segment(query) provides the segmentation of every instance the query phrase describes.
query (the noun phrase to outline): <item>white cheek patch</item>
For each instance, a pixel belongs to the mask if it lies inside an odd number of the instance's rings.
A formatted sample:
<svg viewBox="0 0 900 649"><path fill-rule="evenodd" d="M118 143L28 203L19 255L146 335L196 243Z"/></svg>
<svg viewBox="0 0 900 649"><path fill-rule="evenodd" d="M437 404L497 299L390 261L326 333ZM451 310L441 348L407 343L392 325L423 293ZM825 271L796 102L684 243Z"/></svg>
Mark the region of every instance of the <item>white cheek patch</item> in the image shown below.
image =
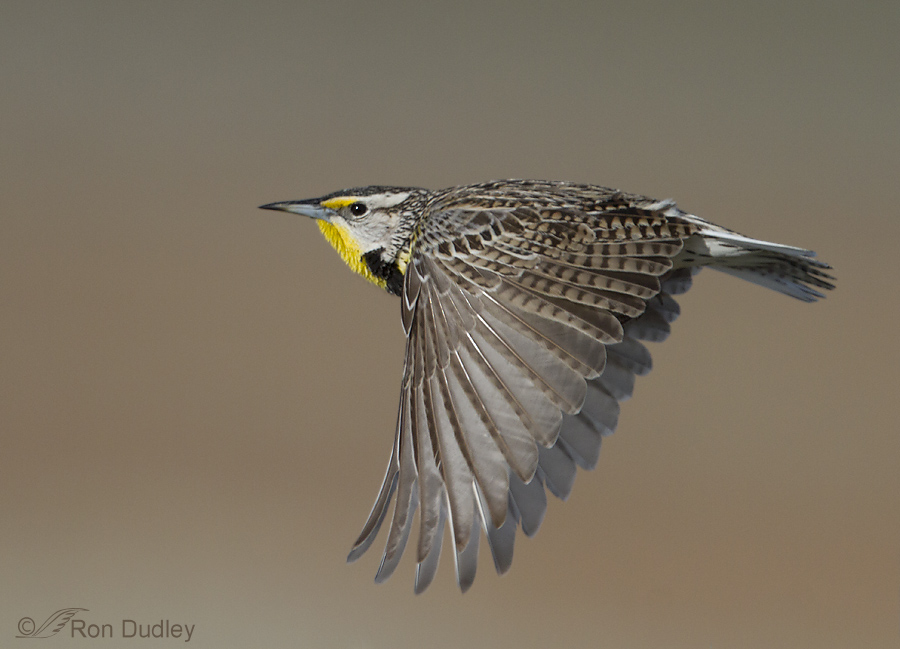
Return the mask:
<svg viewBox="0 0 900 649"><path fill-rule="evenodd" d="M343 232L349 246L359 250L361 254L386 245L383 240L385 231L391 226L388 222L376 223L367 222L350 224L342 216L333 216L330 222Z"/></svg>

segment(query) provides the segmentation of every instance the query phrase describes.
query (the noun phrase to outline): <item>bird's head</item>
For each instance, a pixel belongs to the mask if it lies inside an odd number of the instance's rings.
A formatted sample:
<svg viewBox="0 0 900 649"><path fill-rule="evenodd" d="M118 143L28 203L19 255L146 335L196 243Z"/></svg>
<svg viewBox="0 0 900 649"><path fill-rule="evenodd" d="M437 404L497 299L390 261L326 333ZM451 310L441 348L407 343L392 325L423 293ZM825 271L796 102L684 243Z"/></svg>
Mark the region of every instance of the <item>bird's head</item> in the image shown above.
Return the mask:
<svg viewBox="0 0 900 649"><path fill-rule="evenodd" d="M416 220L429 193L426 189L377 186L341 190L319 198L263 204L262 209L278 210L303 215L317 220L320 230L349 266L367 279L393 293L399 293L408 260L409 242Z"/></svg>

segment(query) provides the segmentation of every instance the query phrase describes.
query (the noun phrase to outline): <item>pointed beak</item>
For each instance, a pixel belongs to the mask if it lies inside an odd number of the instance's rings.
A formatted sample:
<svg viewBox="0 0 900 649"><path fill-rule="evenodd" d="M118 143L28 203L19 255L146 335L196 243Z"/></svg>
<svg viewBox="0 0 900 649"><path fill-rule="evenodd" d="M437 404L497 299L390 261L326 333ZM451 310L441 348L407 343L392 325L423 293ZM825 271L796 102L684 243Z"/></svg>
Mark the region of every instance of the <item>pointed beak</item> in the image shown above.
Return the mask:
<svg viewBox="0 0 900 649"><path fill-rule="evenodd" d="M332 213L329 209L322 207L317 200L300 200L298 201L289 201L272 203L260 206L260 209L283 211L300 215L306 216L310 218L322 220L329 220Z"/></svg>

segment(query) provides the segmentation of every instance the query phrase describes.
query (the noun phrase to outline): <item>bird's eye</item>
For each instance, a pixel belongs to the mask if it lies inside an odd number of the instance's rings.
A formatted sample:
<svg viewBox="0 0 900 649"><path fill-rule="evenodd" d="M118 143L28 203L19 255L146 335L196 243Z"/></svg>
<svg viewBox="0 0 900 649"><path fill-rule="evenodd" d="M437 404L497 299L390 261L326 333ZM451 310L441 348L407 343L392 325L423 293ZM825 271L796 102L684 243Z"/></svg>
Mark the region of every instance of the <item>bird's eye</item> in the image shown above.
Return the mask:
<svg viewBox="0 0 900 649"><path fill-rule="evenodd" d="M367 211L367 207L364 203L360 202L354 202L349 207L350 213L355 216L360 216L364 215Z"/></svg>

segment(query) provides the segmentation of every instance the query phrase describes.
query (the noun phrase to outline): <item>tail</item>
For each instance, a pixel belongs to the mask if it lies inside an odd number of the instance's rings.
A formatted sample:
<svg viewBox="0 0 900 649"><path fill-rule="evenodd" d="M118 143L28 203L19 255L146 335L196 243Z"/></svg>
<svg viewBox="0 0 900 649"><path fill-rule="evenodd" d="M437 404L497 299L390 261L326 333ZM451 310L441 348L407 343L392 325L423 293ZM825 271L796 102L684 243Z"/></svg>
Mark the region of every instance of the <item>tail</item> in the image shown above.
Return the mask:
<svg viewBox="0 0 900 649"><path fill-rule="evenodd" d="M832 267L816 259L815 251L753 239L724 229L690 215L685 215L689 219L702 224L702 229L687 241L683 251L676 260L676 266L707 266L806 302L813 302L826 296L818 289L829 290L834 289L834 277L825 272Z"/></svg>

